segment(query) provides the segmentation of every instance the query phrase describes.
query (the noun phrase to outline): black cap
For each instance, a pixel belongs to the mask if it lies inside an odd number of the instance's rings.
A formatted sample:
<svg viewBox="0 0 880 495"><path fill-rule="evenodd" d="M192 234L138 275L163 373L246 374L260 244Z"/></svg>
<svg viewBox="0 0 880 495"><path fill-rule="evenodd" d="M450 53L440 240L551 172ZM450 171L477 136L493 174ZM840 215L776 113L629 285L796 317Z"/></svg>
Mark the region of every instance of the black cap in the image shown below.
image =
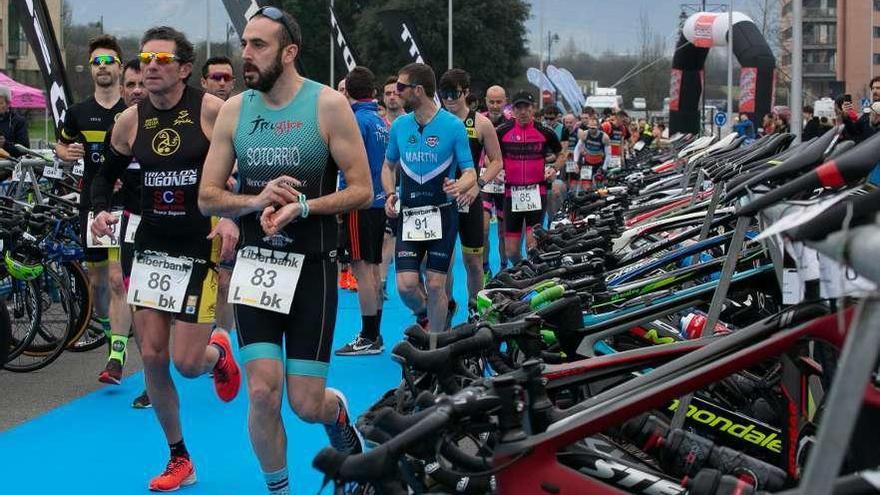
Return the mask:
<svg viewBox="0 0 880 495"><path fill-rule="evenodd" d="M518 104L522 103L535 104L535 98L533 94L527 91L520 91L515 94L512 99L512 105L516 106Z"/></svg>

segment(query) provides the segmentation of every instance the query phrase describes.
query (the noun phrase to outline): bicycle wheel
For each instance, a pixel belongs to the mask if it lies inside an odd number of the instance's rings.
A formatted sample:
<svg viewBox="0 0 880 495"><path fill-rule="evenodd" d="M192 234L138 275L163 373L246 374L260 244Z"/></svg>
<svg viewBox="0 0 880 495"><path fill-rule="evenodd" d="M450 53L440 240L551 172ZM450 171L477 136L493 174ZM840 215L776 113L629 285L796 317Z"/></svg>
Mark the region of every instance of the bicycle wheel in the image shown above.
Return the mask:
<svg viewBox="0 0 880 495"><path fill-rule="evenodd" d="M16 372L28 372L40 369L50 364L61 355L68 341L68 337L73 327L72 309L72 298L62 275L47 265L44 270L45 276L40 278L41 283L37 285L37 294L42 310L39 327L31 344L18 358L9 361L4 365L5 369ZM37 352L30 352L31 346L41 351Z"/></svg>
<svg viewBox="0 0 880 495"><path fill-rule="evenodd" d="M14 359L18 356L31 344L35 337L39 327L42 310L41 304L37 301L38 290L35 281L24 282L8 277L0 280L0 286L4 295L3 306L7 309L7 313L10 317L10 343L8 349L7 361Z"/></svg>
<svg viewBox="0 0 880 495"><path fill-rule="evenodd" d="M75 352L86 352L103 346L107 341L101 324L93 319L92 293L89 289L88 278L80 263L66 261L63 265L71 281L71 290L76 300L76 322L70 339L68 343L68 350Z"/></svg>

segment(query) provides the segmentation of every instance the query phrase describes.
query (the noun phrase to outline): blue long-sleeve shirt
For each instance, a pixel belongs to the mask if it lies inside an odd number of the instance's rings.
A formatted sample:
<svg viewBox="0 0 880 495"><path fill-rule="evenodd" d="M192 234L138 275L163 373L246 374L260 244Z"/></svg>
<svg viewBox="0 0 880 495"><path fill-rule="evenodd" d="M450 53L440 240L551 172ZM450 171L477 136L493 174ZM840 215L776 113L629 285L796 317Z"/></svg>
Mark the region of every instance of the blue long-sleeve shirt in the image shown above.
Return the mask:
<svg viewBox="0 0 880 495"><path fill-rule="evenodd" d="M381 173L388 142L388 128L385 122L378 114L378 104L372 100L355 102L352 106L366 150L373 187L373 200L371 208L384 208L386 199L381 180ZM339 179L339 190L345 189L346 185L344 177L340 170Z"/></svg>

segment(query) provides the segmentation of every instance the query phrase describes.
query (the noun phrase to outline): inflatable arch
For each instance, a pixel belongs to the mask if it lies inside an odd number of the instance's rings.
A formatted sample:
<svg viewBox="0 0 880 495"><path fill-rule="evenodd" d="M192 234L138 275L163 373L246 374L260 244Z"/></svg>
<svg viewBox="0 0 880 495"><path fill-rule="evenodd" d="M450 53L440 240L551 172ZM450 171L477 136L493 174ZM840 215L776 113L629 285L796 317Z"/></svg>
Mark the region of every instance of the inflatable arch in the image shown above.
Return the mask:
<svg viewBox="0 0 880 495"><path fill-rule="evenodd" d="M726 46L729 28L728 14L700 12L689 17L685 22L673 58L670 85L669 116L669 132L698 133L701 119L700 102L703 89L703 68L710 48L714 46ZM733 51L742 68L740 74L740 95L738 108L740 113L748 113L753 121L770 112L773 105L775 81L775 58L765 39L751 19L740 12L733 12Z"/></svg>

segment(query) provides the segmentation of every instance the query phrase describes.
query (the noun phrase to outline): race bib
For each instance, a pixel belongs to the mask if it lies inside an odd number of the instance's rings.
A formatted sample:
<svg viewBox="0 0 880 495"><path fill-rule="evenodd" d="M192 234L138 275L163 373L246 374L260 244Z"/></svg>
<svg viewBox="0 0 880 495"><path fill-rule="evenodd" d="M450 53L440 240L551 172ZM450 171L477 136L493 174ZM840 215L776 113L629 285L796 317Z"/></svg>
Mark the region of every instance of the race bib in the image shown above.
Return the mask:
<svg viewBox="0 0 880 495"><path fill-rule="evenodd" d="M81 159L78 159L76 165L73 166L72 170L72 174L76 176L82 177L84 173L84 161L81 157Z"/></svg>
<svg viewBox="0 0 880 495"><path fill-rule="evenodd" d="M130 287L128 292L127 303L131 305L150 308L165 312L178 313L182 311L185 294L193 271L193 265L192 261L180 258L137 253L132 267Z"/></svg>
<svg viewBox="0 0 880 495"><path fill-rule="evenodd" d="M584 165L580 170L580 179L583 180L592 180L593 174L593 167L589 165Z"/></svg>
<svg viewBox="0 0 880 495"><path fill-rule="evenodd" d="M403 224L402 231L404 241L428 241L442 239L442 220L439 208L435 206L425 206L414 208L403 208L402 212L403 218Z"/></svg>
<svg viewBox="0 0 880 495"><path fill-rule="evenodd" d="M284 314L289 314L295 292L301 272L304 256L300 254L279 252L248 246L239 250L231 279L228 299L229 303L248 305L257 308Z"/></svg>
<svg viewBox="0 0 880 495"><path fill-rule="evenodd" d="M644 141L638 141L634 146L634 150L638 152L643 150L645 146L646 145Z"/></svg>
<svg viewBox="0 0 880 495"><path fill-rule="evenodd" d="M577 163L571 160L565 162L565 171L568 173L577 173L578 171L578 167Z"/></svg>
<svg viewBox="0 0 880 495"><path fill-rule="evenodd" d="M135 235L140 223L141 219L140 215L131 214L129 217L124 237L124 243L134 243Z"/></svg>
<svg viewBox="0 0 880 495"><path fill-rule="evenodd" d="M110 225L111 230L111 234L95 238L91 232L91 228L94 221L95 212L89 212L87 218L86 235L88 248L114 248L119 246L119 230L121 225L122 211L111 212L112 217L116 219L116 223Z"/></svg>
<svg viewBox="0 0 880 495"><path fill-rule="evenodd" d="M503 170L495 180L488 182L482 187L481 191L491 194L504 194L504 188L503 181L500 180L501 174L503 174ZM483 177L485 174L486 169L484 167L480 172L480 176Z"/></svg>
<svg viewBox="0 0 880 495"><path fill-rule="evenodd" d="M622 162L621 157L618 155L612 155L610 158L610 166L616 168L621 166Z"/></svg>
<svg viewBox="0 0 880 495"><path fill-rule="evenodd" d="M59 162L56 162L51 166L48 165L43 168L43 177L47 178L56 179L63 179L63 170Z"/></svg>
<svg viewBox="0 0 880 495"><path fill-rule="evenodd" d="M541 210L541 206L540 186L536 184L528 186L512 186L511 190L512 208L512 212L523 212Z"/></svg>

